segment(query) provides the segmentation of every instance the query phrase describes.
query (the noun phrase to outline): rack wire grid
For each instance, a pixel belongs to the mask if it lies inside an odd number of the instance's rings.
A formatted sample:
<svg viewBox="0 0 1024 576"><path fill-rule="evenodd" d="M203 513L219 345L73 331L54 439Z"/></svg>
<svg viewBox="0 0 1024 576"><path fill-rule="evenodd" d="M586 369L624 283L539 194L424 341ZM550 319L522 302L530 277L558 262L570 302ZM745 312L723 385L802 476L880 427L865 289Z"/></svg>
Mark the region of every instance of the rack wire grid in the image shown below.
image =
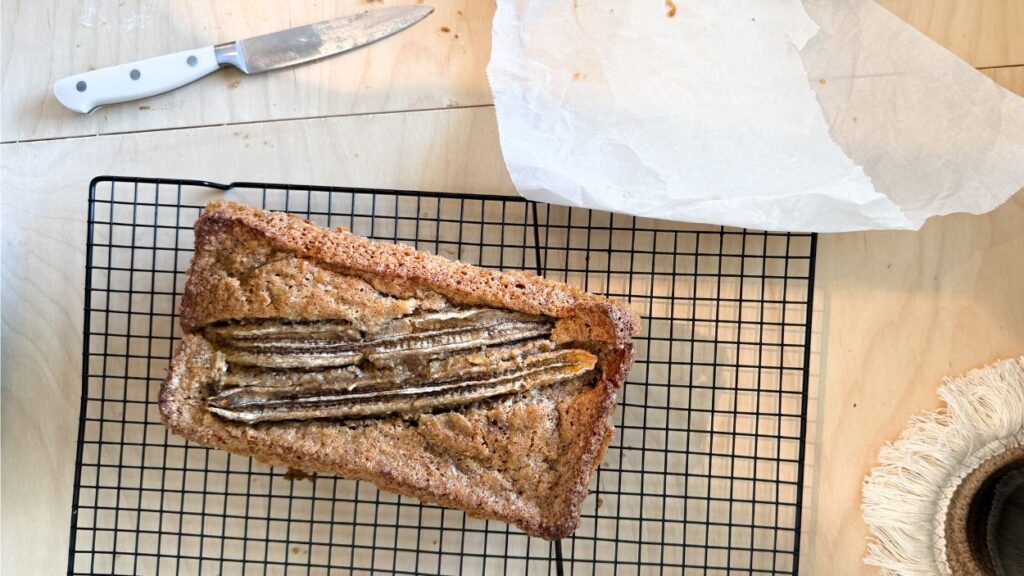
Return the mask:
<svg viewBox="0 0 1024 576"><path fill-rule="evenodd" d="M100 176L90 186L82 397L70 540L68 574L553 574L796 574L798 566L815 236L676 224L535 203L520 198L248 183L233 184ZM326 226L344 226L356 233L496 269L526 270L627 301L642 318L635 364L619 397L615 437L592 479L578 530L558 545L532 538L501 522L472 519L461 513L377 490L372 484L325 476L301 480L247 458L190 444L162 427L156 399L180 330L175 312L193 250L193 225L206 202L218 196L294 213Z"/></svg>

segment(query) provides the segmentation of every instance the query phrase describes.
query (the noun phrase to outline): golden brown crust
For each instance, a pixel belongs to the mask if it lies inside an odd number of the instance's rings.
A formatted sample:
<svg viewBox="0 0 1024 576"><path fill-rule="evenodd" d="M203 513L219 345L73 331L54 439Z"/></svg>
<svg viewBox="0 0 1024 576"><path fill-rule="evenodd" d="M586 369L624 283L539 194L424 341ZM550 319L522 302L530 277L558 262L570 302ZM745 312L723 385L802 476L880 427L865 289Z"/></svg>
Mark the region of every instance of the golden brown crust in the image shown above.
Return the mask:
<svg viewBox="0 0 1024 576"><path fill-rule="evenodd" d="M209 323L228 318L265 316L256 303L244 300L252 291L241 290L254 269L260 269L276 259L297 258L315 263L317 268L362 278L379 290L398 298L429 298L431 292L439 294L455 304L497 307L560 318L579 314L581 304L613 325L608 334L615 338L615 345L627 344L639 325L637 316L620 302L588 294L578 289L524 272L505 273L480 268L416 250L404 245L377 242L343 231L331 231L288 214L266 211L227 201L216 201L209 204L196 225L196 254L185 289L181 312L183 329L188 332ZM298 299L293 301L279 300L274 307L276 314L305 318L326 316L320 300ZM224 300L240 298L254 309L232 308L228 314L224 310Z"/></svg>
<svg viewBox="0 0 1024 576"><path fill-rule="evenodd" d="M225 202L214 202L196 225L197 253L186 285L181 314L185 333L160 394L161 413L168 428L198 443L256 457L266 463L372 481L384 489L467 511L470 515L512 522L531 535L554 540L574 531L591 476L612 437L611 417L615 409L615 393L622 385L632 361L631 335L637 327L637 318L624 305L525 273L505 274L481 269L394 245L373 242L350 234L329 231L292 217ZM364 313L353 321L370 322L407 313L410 308L435 306L439 296L457 304L490 306L560 318L553 338L559 341L602 342L606 349L596 383L572 387L554 386L515 400L489 402L458 412L362 421L313 421L250 425L223 420L207 412L204 382L213 371L212 347L194 331L207 324L223 319L280 316L295 318L351 318L354 310ZM357 294L350 293L361 281L374 288Z"/></svg>

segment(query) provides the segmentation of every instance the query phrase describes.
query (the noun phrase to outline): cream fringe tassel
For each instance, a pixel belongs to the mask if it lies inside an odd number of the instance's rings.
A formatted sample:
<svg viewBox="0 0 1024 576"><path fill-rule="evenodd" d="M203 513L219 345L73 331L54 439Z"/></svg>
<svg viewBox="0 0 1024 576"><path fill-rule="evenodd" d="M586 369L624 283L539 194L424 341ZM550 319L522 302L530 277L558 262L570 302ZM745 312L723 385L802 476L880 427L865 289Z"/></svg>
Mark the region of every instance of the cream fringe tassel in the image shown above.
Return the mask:
<svg viewBox="0 0 1024 576"><path fill-rule="evenodd" d="M1010 447L1024 445L1024 356L1016 359L1004 360L957 378L946 378L946 384L937 392L949 408L923 413L914 418L898 440L883 447L879 455L879 464L864 481L862 512L871 534L865 563L879 566L884 575L947 576L951 574L946 558L945 519L950 500L962 480L987 459Z"/></svg>

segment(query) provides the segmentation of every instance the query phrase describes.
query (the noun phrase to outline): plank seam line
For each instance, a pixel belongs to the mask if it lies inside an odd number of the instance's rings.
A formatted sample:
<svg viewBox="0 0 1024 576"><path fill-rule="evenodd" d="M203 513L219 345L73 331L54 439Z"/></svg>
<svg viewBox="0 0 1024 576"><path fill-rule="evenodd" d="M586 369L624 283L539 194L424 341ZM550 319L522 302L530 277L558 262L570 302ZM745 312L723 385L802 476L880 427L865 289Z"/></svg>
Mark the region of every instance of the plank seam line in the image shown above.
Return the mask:
<svg viewBox="0 0 1024 576"><path fill-rule="evenodd" d="M391 115L396 114L434 112L448 110L466 110L488 108L494 108L492 103L485 104L450 106L401 110L389 110L372 112L332 114L290 118L280 118L256 120L228 123L216 123L191 125L187 126L110 132L99 134L88 134L42 138L0 141L0 145L32 143L128 135L152 133L235 126L248 126L258 124L265 124L311 120L361 117L379 115Z"/></svg>

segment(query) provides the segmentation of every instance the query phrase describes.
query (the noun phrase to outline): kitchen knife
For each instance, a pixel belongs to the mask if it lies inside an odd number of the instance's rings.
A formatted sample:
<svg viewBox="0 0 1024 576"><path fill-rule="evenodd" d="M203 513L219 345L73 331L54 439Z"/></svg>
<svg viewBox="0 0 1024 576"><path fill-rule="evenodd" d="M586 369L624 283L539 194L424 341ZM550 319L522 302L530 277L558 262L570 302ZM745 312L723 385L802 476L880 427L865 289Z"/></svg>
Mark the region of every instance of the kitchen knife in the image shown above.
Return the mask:
<svg viewBox="0 0 1024 576"><path fill-rule="evenodd" d="M66 107L79 113L89 113L101 106L141 99L168 92L195 81L225 66L232 66L247 74L254 74L300 64L352 50L392 35L418 22L433 12L433 8L426 6L405 6L379 9L233 42L170 54L126 64L94 70L61 79L54 84L55 97Z"/></svg>

